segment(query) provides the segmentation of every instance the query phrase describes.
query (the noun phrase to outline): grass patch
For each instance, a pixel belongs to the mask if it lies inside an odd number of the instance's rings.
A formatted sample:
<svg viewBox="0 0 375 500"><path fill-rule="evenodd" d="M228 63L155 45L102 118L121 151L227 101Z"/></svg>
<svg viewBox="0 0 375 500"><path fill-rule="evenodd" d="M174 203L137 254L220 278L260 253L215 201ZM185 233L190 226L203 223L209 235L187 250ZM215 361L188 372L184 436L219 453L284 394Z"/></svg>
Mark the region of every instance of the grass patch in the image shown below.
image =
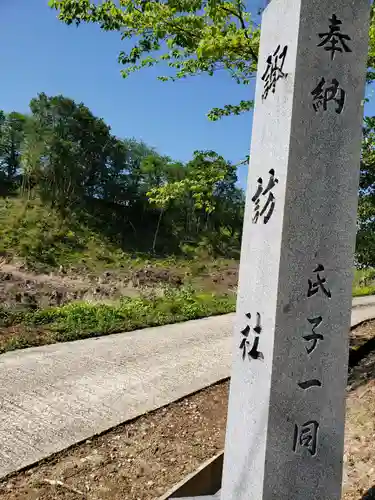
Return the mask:
<svg viewBox="0 0 375 500"><path fill-rule="evenodd" d="M61 265L65 267L76 266L89 270L108 266L119 267L129 264L130 257L103 237L82 224L72 215L69 219L63 220L57 211L44 205L38 198L27 200L21 196L13 198L0 198L0 253L24 261L29 269L46 272L55 269Z"/></svg>
<svg viewBox="0 0 375 500"><path fill-rule="evenodd" d="M43 204L38 197L27 199L22 196L8 198L0 198L0 256L6 257L11 261L24 263L29 271L33 271L39 274L54 271L62 267L65 271L74 270L74 274L84 276L90 273L98 275L107 270L115 270L124 271L141 269L147 266L163 269L178 269L182 275L187 275L193 278L232 266L238 262L233 259L219 258L215 259L211 257L204 260L198 253L192 257L185 255L162 257L139 251L125 251L119 244L115 243L80 220L72 212L66 219L62 218L60 213L54 209Z"/></svg>
<svg viewBox="0 0 375 500"><path fill-rule="evenodd" d="M187 258L172 256L161 258L142 253L128 253L108 239L92 230L73 215L64 220L54 209L48 208L37 198L27 200L20 196L13 198L0 198L0 255L26 264L28 268L40 273L44 273L63 266L64 270L75 269L78 276L84 280L87 274L101 275L104 270L117 270L118 283L113 278L109 286L121 284L121 273L127 271L130 276L134 270L152 267L170 270L172 278L176 273L187 286L181 289L165 289L163 296L142 296L141 288L137 289L140 297L124 298L112 304L102 303L75 302L59 307L41 308L40 302L36 303L37 311L21 311L0 305L0 353L21 348L74 340L143 328L157 326L231 312L235 310L236 294L227 290L235 289L237 276L237 262L232 259L204 259L197 254ZM375 269L355 270L353 297L375 294ZM150 287L160 288L160 282L150 280ZM4 286L3 294L4 302L10 296ZM95 287L91 281L87 281L87 289ZM121 289L118 295L125 292ZM45 294L51 293L46 289Z"/></svg>
<svg viewBox="0 0 375 500"><path fill-rule="evenodd" d="M110 305L106 304L72 303L64 306L29 312L17 312L0 309L0 325L6 334L0 335L0 353L21 348L75 340L149 327L158 326L232 312L235 308L236 298L234 294L221 295L197 293L190 289L166 290L163 296L131 298L124 298L117 304Z"/></svg>
<svg viewBox="0 0 375 500"><path fill-rule="evenodd" d="M354 274L353 287L353 297L358 297L371 295L375 295L375 269L371 268L367 268L369 269L355 270Z"/></svg>
<svg viewBox="0 0 375 500"><path fill-rule="evenodd" d="M371 285L373 286L357 286L353 287L353 297L360 297L364 296L375 295L375 286Z"/></svg>
<svg viewBox="0 0 375 500"><path fill-rule="evenodd" d="M71 341L149 327L158 326L234 312L236 304L236 293L219 294L215 293L199 293L191 287L186 287L181 289L166 288L163 295L140 296L135 298L124 297L118 302L113 304L80 302L75 302L59 307L53 307L31 311L20 311L0 306L0 353L28 347L44 345L53 343ZM353 297L375 294L375 285L360 285L357 280L353 288Z"/></svg>

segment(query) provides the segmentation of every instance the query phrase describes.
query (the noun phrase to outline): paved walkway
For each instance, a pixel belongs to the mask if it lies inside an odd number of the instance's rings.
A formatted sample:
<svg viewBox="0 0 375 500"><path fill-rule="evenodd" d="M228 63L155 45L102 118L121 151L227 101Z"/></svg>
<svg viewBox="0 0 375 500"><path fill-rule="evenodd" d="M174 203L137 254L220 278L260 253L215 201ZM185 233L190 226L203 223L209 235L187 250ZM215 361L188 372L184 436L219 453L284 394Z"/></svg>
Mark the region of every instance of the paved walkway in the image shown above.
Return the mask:
<svg viewBox="0 0 375 500"><path fill-rule="evenodd" d="M0 358L0 477L43 458L51 454L127 420L159 407L229 376L231 360L231 342L233 314L98 338L22 350L4 354ZM352 318L352 325L375 316L375 297L354 300Z"/></svg>

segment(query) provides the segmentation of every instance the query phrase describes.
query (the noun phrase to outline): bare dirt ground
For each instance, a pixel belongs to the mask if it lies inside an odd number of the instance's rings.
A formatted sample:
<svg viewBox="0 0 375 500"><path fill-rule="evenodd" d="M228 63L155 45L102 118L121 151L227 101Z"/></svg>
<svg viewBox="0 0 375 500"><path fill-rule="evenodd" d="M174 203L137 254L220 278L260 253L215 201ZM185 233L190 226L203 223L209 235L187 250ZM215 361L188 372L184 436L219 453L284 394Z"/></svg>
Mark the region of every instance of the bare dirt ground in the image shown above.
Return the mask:
<svg viewBox="0 0 375 500"><path fill-rule="evenodd" d="M238 267L236 262L208 272L203 266L202 271L193 276L190 269L168 268L159 268L149 265L136 269L123 269L109 270L99 273L92 273L82 274L82 270L76 274L71 270L67 271L62 268L54 273L44 274L37 274L29 271L23 266L0 262L0 304L7 307L28 310L39 309L51 306L60 306L77 300L94 302L113 301L125 296L131 297L139 295L143 290L157 288L167 285L173 287L178 287L191 283L199 289L218 292L218 293L236 288L238 277Z"/></svg>
<svg viewBox="0 0 375 500"><path fill-rule="evenodd" d="M343 491L345 500L375 500L375 372L375 351L372 351L353 368L349 371L347 408L344 465L344 486ZM375 336L375 322L370 322L358 329L368 334L372 329L372 335Z"/></svg>
<svg viewBox="0 0 375 500"><path fill-rule="evenodd" d="M120 500L149 500L157 498L195 469L204 461L212 457L224 447L228 391L228 380L118 427L109 432L60 453L26 471L13 475L0 483L0 500L52 500L56 499L73 500L79 499L96 500L103 499ZM375 500L375 352L371 352L355 367L350 370L348 383L343 500ZM375 335L375 322L369 322L353 331L351 344L361 343Z"/></svg>
<svg viewBox="0 0 375 500"><path fill-rule="evenodd" d="M375 337L375 321L368 321L357 327L352 329L350 333L350 348L356 350L362 346L366 342L371 339Z"/></svg>
<svg viewBox="0 0 375 500"><path fill-rule="evenodd" d="M223 447L227 405L228 383L225 382L171 405L167 408L161 409L119 427L106 434L64 452L26 472L20 473L0 485L0 499L20 499L47 500L52 499L111 499L115 500L132 499L150 500L158 497L186 474L196 469L202 462L216 454ZM65 487L49 481L61 481Z"/></svg>

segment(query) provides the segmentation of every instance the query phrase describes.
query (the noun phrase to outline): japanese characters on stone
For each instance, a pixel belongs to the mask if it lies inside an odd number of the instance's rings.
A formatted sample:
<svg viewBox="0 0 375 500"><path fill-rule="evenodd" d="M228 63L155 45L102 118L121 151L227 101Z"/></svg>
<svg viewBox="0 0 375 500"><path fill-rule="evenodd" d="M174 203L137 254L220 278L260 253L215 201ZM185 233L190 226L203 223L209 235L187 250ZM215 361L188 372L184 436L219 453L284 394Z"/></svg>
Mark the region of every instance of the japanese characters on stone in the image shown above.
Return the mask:
<svg viewBox="0 0 375 500"><path fill-rule="evenodd" d="M276 199L273 193L273 188L278 184L279 180L275 176L275 170L271 169L269 172L269 179L267 184L264 188L263 178L258 178L257 185L258 183L257 189L252 199L254 205L253 209L254 213L253 214L252 221L255 225L258 221L262 221L265 224L267 224L271 217L274 211L275 207L275 203Z"/></svg>
<svg viewBox="0 0 375 500"><path fill-rule="evenodd" d="M344 110L347 94L345 90L340 83L334 66L332 76L329 80L320 76L317 80L317 84L311 92L313 109L316 113L333 111L340 115ZM320 41L317 45L330 53L331 65L336 60L336 54L351 53L350 43L351 37L341 31L342 22L334 13L329 20L329 30L318 34ZM313 456L317 455L319 442L319 429L320 423L316 420L308 420L303 423L295 423L293 442L293 451L297 452L300 448L305 449ZM319 355L319 350L324 346L324 319L318 310L315 315L306 318L306 334L302 336L305 343L306 356L311 357ZM319 293L328 301L333 296L326 278L324 266L319 262L313 269L313 276L307 280L307 300L313 300ZM302 391L317 390L322 387L322 380L312 378L298 381L297 385Z"/></svg>
<svg viewBox="0 0 375 500"><path fill-rule="evenodd" d="M308 318L307 320L312 326L310 334L303 336L304 340L309 344L305 346L306 351L308 355L312 354L317 347L319 341L325 340L322 334L316 332L316 329L319 328L323 320L322 316L318 316L313 318Z"/></svg>
<svg viewBox="0 0 375 500"><path fill-rule="evenodd" d="M336 78L332 78L332 82L328 82L322 77L319 82L315 89L311 93L313 100L312 105L316 113L320 111L320 110L327 111L329 106L330 105L334 106L335 111L337 114L341 114L344 108L346 96L345 89L341 88L340 84Z"/></svg>
<svg viewBox="0 0 375 500"><path fill-rule="evenodd" d="M303 448L307 449L309 453L313 456L315 456L317 452L317 444L318 436L319 424L316 420L312 420L306 422L301 425L295 424L293 443L293 451L297 452L299 448Z"/></svg>
<svg viewBox="0 0 375 500"><path fill-rule="evenodd" d="M279 181L275 176L275 169L269 170L269 181L264 188L263 177L258 178L258 184L257 189L252 199L254 206L254 212L252 218L254 224L261 220L266 225L273 214L275 207L275 197L272 190ZM262 98L263 102L267 98L270 92L275 94L277 82L281 79L285 79L288 75L284 71L284 65L288 50L287 44L282 50L281 45L278 45L275 51L268 56L266 63L266 68L261 78L264 83Z"/></svg>
<svg viewBox="0 0 375 500"><path fill-rule="evenodd" d="M252 221L255 225L259 221L267 224L273 214L275 207L275 197L272 190L279 181L275 176L275 169L269 170L269 180L265 187L262 177L258 178L258 184L257 189L252 199L254 206L254 212L252 217ZM262 100L266 100L270 92L274 94L276 90L277 81L288 76L283 70L288 49L287 45L282 49L280 44L275 51L268 56L266 63L266 68L261 78L264 84Z"/></svg>
<svg viewBox="0 0 375 500"><path fill-rule="evenodd" d="M347 92L341 82L336 70L340 68L337 64L338 55L351 53L351 37L342 30L342 22L336 14L332 14L327 24L318 35L317 50L324 49L328 54L327 63L332 70L330 77L318 75L311 89L311 108L316 114L335 113L339 115L344 112L347 97ZM251 200L253 204L252 224L260 223L267 224L272 217L276 205L275 188L279 182L274 169L270 169L268 182L264 181L263 177L258 177L256 190ZM266 68L261 78L263 85L262 101L266 100L270 94L276 94L278 80L287 78L287 73L283 70L288 51L288 46L278 45L275 51L268 56L266 63ZM294 453L305 449L310 455L314 456L318 453L320 423L316 420L304 418L294 424L293 449ZM255 323L252 323L252 314L246 313L247 324L241 332L242 338L239 348L243 359L258 360L265 359L260 349L261 328L261 316L257 312ZM304 350L308 358L314 359L324 347L324 316L317 310L316 313L306 318L306 331L301 339L304 343ZM332 295L323 264L317 263L307 281L306 295L308 300L314 300L320 293L325 300L330 300ZM323 381L315 377L307 377L302 380L296 380L296 385L302 392L319 390L323 386Z"/></svg>
<svg viewBox="0 0 375 500"><path fill-rule="evenodd" d="M264 87L262 96L262 100L266 100L270 92L275 93L276 91L276 86L277 82L281 79L285 79L288 75L283 70L288 48L286 45L282 50L279 44L274 53L270 54L266 62L266 69L264 73L261 78L264 83Z"/></svg>
<svg viewBox="0 0 375 500"><path fill-rule="evenodd" d="M325 271L324 270L324 266L320 264L314 269L314 273L316 274L316 280L314 280L308 279L308 289L307 296L308 298L313 296L319 292L321 290L327 297L331 298L331 293L328 288L327 289L325 285L326 281L326 278L320 274Z"/></svg>
<svg viewBox="0 0 375 500"><path fill-rule="evenodd" d="M325 50L331 53L331 59L334 60L337 52L353 52L347 42L351 41L350 36L341 32L341 28L342 22L334 13L329 20L329 28L328 32L323 33L319 33L319 37L321 41L318 45L318 47L324 47Z"/></svg>
<svg viewBox="0 0 375 500"><path fill-rule="evenodd" d="M347 95L345 90L341 85L335 74L333 77L328 81L323 77L319 77L317 84L311 91L312 99L312 106L316 113L322 111L327 112L331 106L338 115L343 112ZM318 36L321 40L317 45L330 53L331 61L335 61L336 53L351 53L352 51L349 44L351 37L341 31L342 22L334 13L329 20L329 28L327 32L319 33Z"/></svg>
<svg viewBox="0 0 375 500"><path fill-rule="evenodd" d="M296 423L295 426L293 442L293 451L297 452L298 449L305 448L314 457L317 452L318 440L319 422L315 420L310 420L300 424ZM318 314L314 317L308 318L306 322L307 332L303 337L305 344L306 355L310 357L319 355L318 349L324 340L324 335L318 331L324 322L322 316ZM324 273L325 269L323 265L319 263L313 270L314 277L307 280L307 299L313 299L320 293L327 300L331 299L332 294L330 290ZM322 380L311 378L312 379L300 380L297 384L300 389L304 391L318 389L322 387Z"/></svg>
<svg viewBox="0 0 375 500"><path fill-rule="evenodd" d="M261 320L261 316L259 312L256 315L255 321L252 323L252 316L250 313L246 313L247 323L245 327L241 332L242 338L239 348L242 352L242 359L244 360L248 357L249 360L263 360L264 358L263 353L259 351L259 343L260 335L262 331ZM250 335L251 331L253 331L255 335L253 336ZM253 326L250 326L251 323Z"/></svg>

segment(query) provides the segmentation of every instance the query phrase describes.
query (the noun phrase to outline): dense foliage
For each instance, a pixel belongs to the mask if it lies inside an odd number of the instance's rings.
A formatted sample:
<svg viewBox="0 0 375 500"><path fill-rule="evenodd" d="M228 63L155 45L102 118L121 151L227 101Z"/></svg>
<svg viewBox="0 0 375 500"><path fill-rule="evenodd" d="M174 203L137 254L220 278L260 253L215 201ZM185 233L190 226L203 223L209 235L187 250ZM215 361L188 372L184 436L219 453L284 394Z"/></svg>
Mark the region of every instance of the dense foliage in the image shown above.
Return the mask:
<svg viewBox="0 0 375 500"><path fill-rule="evenodd" d="M59 19L68 24L85 22L98 24L104 31L118 31L123 40L127 39L133 41L133 48L128 52L121 51L117 59L124 67L121 74L125 77L138 70L160 64L163 68L158 78L163 81L181 79L191 76L202 74L213 76L219 71L224 70L239 84L249 84L256 71L260 34L259 27L250 13L246 11L245 4L242 0L225 1L221 0L121 0L117 1L63 0L50 0L49 5L59 11ZM249 100L212 109L209 113L209 118L213 120L232 114L239 114L252 108L253 102Z"/></svg>
<svg viewBox="0 0 375 500"><path fill-rule="evenodd" d="M258 13L248 11L249 2L241 0L51 0L49 5L58 11L58 18L67 24L94 23L105 31L119 32L123 40L129 40L134 44L128 53L120 52L119 63L123 66L122 73L125 78L135 71L160 64L162 69L159 80L174 80L202 74L214 76L222 69L239 84L247 85L257 72L260 34L260 27L257 23ZM358 264L375 265L375 163L375 118L367 118L365 122L360 192L357 249ZM210 190L203 187L205 181L221 183L223 159L214 158L214 166L217 170L207 168L207 179L196 189L193 168L189 179L180 179L165 186L157 186L149 191L150 197L163 211L184 198L184 193L190 192L192 206L204 208L207 221L211 218L211 200L204 198ZM369 34L369 49L367 69L367 83L375 81L375 5L372 3ZM250 110L253 104L250 100L228 105L221 109L216 107L207 114L211 120ZM205 166L209 167L212 158L206 154L193 160L196 164L205 159ZM234 198L241 198L239 191L230 191ZM221 204L215 214L222 215Z"/></svg>
<svg viewBox="0 0 375 500"><path fill-rule="evenodd" d="M374 266L375 262L375 117L367 117L364 121L364 133L362 150L361 165L360 187L359 196L358 221L357 252L357 257L358 263L367 266Z"/></svg>
<svg viewBox="0 0 375 500"><path fill-rule="evenodd" d="M119 61L124 67L121 74L125 77L138 70L161 64L162 69L159 79L163 81L180 79L201 74L212 76L223 70L239 84L247 85L255 75L257 69L260 34L260 27L257 23L257 12L250 13L247 9L251 2L242 0L60 0L50 0L49 5L58 11L59 19L67 24L94 23L99 25L103 30L119 32L123 40L132 40L133 46L129 52L122 51L119 55ZM228 104L222 108L214 108L207 115L212 120L216 120L224 116L241 113L250 110L254 104L248 100L233 104ZM375 52L375 5L371 6L370 40L367 81L374 82Z"/></svg>
<svg viewBox="0 0 375 500"><path fill-rule="evenodd" d="M24 115L15 111L8 114L0 111L0 195L14 195L19 193L28 198L37 196L41 203L52 208L61 215L61 229L73 224L76 229L81 223L95 234L101 234L119 249L130 252L151 252L156 255L171 254L238 257L239 253L244 209L244 193L237 185L236 167L213 151L196 151L190 161L184 164L162 155L142 142L115 137L106 123L93 115L87 107L63 96L48 96L42 93L30 101L30 114ZM364 123L364 137L362 151L358 218L357 261L359 265L374 266L375 260L375 117L366 117Z"/></svg>
<svg viewBox="0 0 375 500"><path fill-rule="evenodd" d="M236 167L212 151L196 151L191 161L184 164L163 156L147 145L132 139L120 139L112 134L109 126L101 119L95 117L87 107L63 96L48 96L42 93L30 102L30 114L24 115L15 112L8 114L0 112L0 183L3 195L21 191L24 196L40 198L43 203L60 212L62 224L66 220L81 222L97 233L102 234L121 248L130 251L151 251L156 254L185 253L196 252L197 248L210 255L237 256L239 251L244 204L243 192L236 185Z"/></svg>

